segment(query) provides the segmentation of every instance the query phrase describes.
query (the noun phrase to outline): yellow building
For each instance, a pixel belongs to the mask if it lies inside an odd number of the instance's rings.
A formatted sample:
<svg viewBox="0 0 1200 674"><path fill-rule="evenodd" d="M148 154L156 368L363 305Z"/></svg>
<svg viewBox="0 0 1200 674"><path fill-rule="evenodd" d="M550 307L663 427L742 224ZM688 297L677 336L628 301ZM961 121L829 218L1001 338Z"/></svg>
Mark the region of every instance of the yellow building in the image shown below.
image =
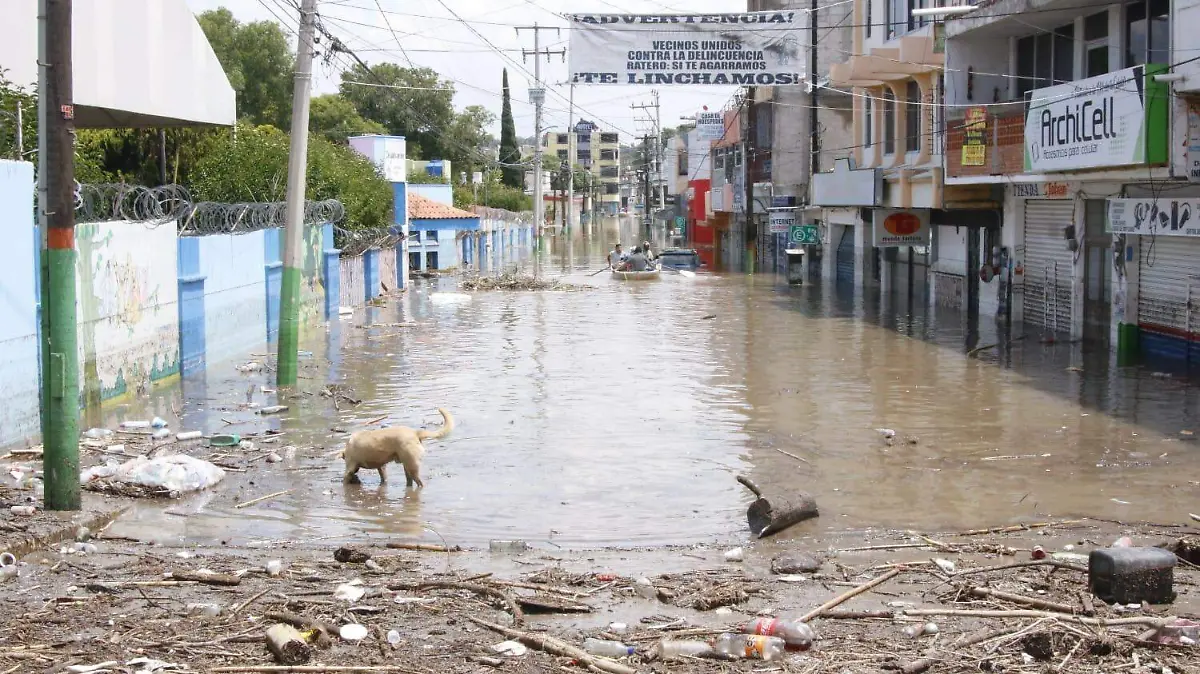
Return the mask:
<svg viewBox="0 0 1200 674"><path fill-rule="evenodd" d="M590 193L597 196L600 213L608 215L617 215L620 205L620 158L619 135L615 132L602 132L594 122L582 120L575 124L573 132L550 131L544 135L542 141L545 152L558 159L560 163L582 167L594 177ZM589 194L589 186L576 183L575 188L577 194Z"/></svg>

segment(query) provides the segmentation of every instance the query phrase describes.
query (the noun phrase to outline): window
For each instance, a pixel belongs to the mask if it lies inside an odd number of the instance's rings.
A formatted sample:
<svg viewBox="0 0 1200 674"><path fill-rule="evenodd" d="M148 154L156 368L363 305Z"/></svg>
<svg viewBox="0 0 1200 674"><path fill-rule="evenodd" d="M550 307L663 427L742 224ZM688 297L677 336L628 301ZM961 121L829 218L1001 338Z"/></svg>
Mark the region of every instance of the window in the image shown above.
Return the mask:
<svg viewBox="0 0 1200 674"><path fill-rule="evenodd" d="M564 149L559 149L556 154L559 159L566 159L568 156L568 150Z"/></svg>
<svg viewBox="0 0 1200 674"><path fill-rule="evenodd" d="M605 161L613 161L617 160L619 155L617 150L600 150L600 160Z"/></svg>
<svg viewBox="0 0 1200 674"><path fill-rule="evenodd" d="M865 37L870 39L872 32L872 6L875 0L865 0L865 19L864 23Z"/></svg>
<svg viewBox="0 0 1200 674"><path fill-rule="evenodd" d="M915 81L909 81L907 85L905 118L906 152L916 151L920 149L922 120L921 89Z"/></svg>
<svg viewBox="0 0 1200 674"><path fill-rule="evenodd" d="M612 195L619 194L620 186L616 184L612 183L605 183L604 186L604 193L607 195Z"/></svg>
<svg viewBox="0 0 1200 674"><path fill-rule="evenodd" d="M886 38L890 39L906 31L908 20L908 2L911 0L884 0L887 4L887 23Z"/></svg>
<svg viewBox="0 0 1200 674"><path fill-rule="evenodd" d="M568 144L568 134L564 133L558 133L557 136L557 144L564 145Z"/></svg>
<svg viewBox="0 0 1200 674"><path fill-rule="evenodd" d="M725 167L725 151L722 149L713 149L713 165L715 170L723 170Z"/></svg>
<svg viewBox="0 0 1200 674"><path fill-rule="evenodd" d="M895 133L896 109L896 103L895 98L891 90L885 88L885 92L883 98L883 134L884 154L890 154L895 153L896 149L895 145L896 137Z"/></svg>
<svg viewBox="0 0 1200 674"><path fill-rule="evenodd" d="M677 175L684 176L689 175L688 162L688 151L686 149L677 151Z"/></svg>
<svg viewBox="0 0 1200 674"><path fill-rule="evenodd" d="M1067 24L1050 31L1017 39L1017 98L1023 97L1027 91L1050 86L1055 83L1068 82L1074 80L1074 24Z"/></svg>
<svg viewBox="0 0 1200 674"><path fill-rule="evenodd" d="M601 143L618 143L618 133L602 133L600 138Z"/></svg>
<svg viewBox="0 0 1200 674"><path fill-rule="evenodd" d="M412 242L420 242L421 238L420 234L421 234L419 230L415 230L410 232L408 236L408 240Z"/></svg>
<svg viewBox="0 0 1200 674"><path fill-rule="evenodd" d="M1109 30L1109 13L1105 11L1087 17L1084 21L1084 30L1083 37L1085 42L1084 67L1083 77L1088 78L1105 74L1109 72L1109 46L1108 42Z"/></svg>
<svg viewBox="0 0 1200 674"><path fill-rule="evenodd" d="M425 237L427 241L438 241L438 230L427 230L425 233Z"/></svg>
<svg viewBox="0 0 1200 674"><path fill-rule="evenodd" d="M577 160L585 162L590 162L592 158L590 149L581 149L577 151Z"/></svg>
<svg viewBox="0 0 1200 674"><path fill-rule="evenodd" d="M1125 23L1127 51L1125 67L1151 63L1170 64L1170 0L1140 0L1126 6Z"/></svg>
<svg viewBox="0 0 1200 674"><path fill-rule="evenodd" d="M730 151L732 158L731 163L733 167L740 167L742 164L742 154L740 146L734 146Z"/></svg>
<svg viewBox="0 0 1200 674"><path fill-rule="evenodd" d="M619 176L619 168L615 166L607 166L600 169L600 176L603 178L615 178Z"/></svg>
<svg viewBox="0 0 1200 674"><path fill-rule="evenodd" d="M591 138L591 133L579 133L576 140L579 145L586 145L590 144Z"/></svg>
<svg viewBox="0 0 1200 674"><path fill-rule="evenodd" d="M873 143L873 114L874 100L871 98L864 98L864 145L870 147Z"/></svg>

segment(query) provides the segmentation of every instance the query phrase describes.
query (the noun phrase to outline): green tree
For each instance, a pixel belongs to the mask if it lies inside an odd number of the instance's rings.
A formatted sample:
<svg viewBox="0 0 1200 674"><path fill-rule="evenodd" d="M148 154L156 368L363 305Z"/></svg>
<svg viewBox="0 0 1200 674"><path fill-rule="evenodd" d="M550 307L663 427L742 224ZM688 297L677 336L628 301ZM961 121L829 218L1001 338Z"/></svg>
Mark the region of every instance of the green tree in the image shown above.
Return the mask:
<svg viewBox="0 0 1200 674"><path fill-rule="evenodd" d="M235 202L261 202L282 201L286 194L289 136L275 127L239 124L235 143L232 134L222 136L195 166L191 173L193 197L198 201ZM385 228L393 225L392 190L371 162L346 146L334 144L319 136L310 135L309 144L306 198L312 200L339 199L345 207L346 217L340 225L348 229L370 229Z"/></svg>
<svg viewBox="0 0 1200 674"><path fill-rule="evenodd" d="M390 135L405 136L410 157L418 156L435 159L448 157L442 134L453 124L455 115L452 104L454 90L450 81L442 80L437 72L428 68L405 68L392 63L381 63L368 70L357 64L341 75L340 94L353 104L359 115L382 125ZM387 86L363 86L353 82L363 82Z"/></svg>
<svg viewBox="0 0 1200 674"><path fill-rule="evenodd" d="M23 151L26 155L37 147L37 98L35 94L14 83L6 77L6 71L0 67L0 158L9 159L17 159L16 136L16 113L19 105L22 113Z"/></svg>
<svg viewBox="0 0 1200 674"><path fill-rule="evenodd" d="M521 154L516 133L515 123L511 107L510 92L506 68L502 76L502 94L501 131L499 155L499 160L502 164L502 183L509 187L523 190L524 184L524 169L513 165L521 163ZM535 139L535 143L541 140Z"/></svg>
<svg viewBox="0 0 1200 674"><path fill-rule="evenodd" d="M483 184L477 186L472 184L454 185L453 190L454 206L469 210L472 205L479 205L502 209L514 212L527 212L532 210L532 199L521 189L510 187L502 183L500 170L485 171Z"/></svg>
<svg viewBox="0 0 1200 674"><path fill-rule="evenodd" d="M279 24L269 21L241 23L226 7L201 13L197 18L236 94L236 104L239 117L255 124L269 124L285 130L290 127L292 84L294 60L287 38Z"/></svg>
<svg viewBox="0 0 1200 674"><path fill-rule="evenodd" d="M345 144L349 135L386 134L388 130L380 123L365 119L359 114L352 103L338 94L328 94L311 98L309 131L337 144Z"/></svg>
<svg viewBox="0 0 1200 674"><path fill-rule="evenodd" d="M495 116L483 106L473 105L456 114L453 122L445 133L446 157L452 160L452 171L466 171L469 180L471 173L484 167L489 146L494 142L494 138L486 131L495 121Z"/></svg>

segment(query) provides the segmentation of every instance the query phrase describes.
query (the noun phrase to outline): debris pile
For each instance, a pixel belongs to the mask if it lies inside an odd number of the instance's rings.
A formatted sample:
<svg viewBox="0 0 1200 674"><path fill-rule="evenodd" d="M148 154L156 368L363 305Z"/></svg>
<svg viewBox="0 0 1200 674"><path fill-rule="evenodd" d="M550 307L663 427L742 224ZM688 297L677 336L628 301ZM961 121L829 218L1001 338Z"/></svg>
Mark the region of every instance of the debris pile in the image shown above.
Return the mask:
<svg viewBox="0 0 1200 674"><path fill-rule="evenodd" d="M462 280L459 285L463 290L474 291L498 290L519 291L577 291L589 289L589 286L566 283L554 278L544 278L510 272L506 272L496 276L471 276Z"/></svg>

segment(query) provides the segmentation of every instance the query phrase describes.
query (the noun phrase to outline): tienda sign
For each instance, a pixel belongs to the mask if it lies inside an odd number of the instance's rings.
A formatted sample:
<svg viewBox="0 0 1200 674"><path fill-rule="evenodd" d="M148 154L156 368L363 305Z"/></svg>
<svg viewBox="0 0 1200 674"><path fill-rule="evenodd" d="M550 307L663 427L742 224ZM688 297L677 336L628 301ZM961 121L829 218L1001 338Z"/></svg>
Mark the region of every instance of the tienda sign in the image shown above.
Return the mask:
<svg viewBox="0 0 1200 674"><path fill-rule="evenodd" d="M1046 172L1116 166L1165 163L1167 159L1168 111L1169 89L1167 84L1156 82L1153 75L1167 71L1165 66L1147 65L1130 68L1100 76L1031 91L1026 104L1024 138L1024 170L1032 172Z"/></svg>
<svg viewBox="0 0 1200 674"><path fill-rule="evenodd" d="M930 237L929 217L931 212L927 209L875 209L873 213L874 247L928 246Z"/></svg>

